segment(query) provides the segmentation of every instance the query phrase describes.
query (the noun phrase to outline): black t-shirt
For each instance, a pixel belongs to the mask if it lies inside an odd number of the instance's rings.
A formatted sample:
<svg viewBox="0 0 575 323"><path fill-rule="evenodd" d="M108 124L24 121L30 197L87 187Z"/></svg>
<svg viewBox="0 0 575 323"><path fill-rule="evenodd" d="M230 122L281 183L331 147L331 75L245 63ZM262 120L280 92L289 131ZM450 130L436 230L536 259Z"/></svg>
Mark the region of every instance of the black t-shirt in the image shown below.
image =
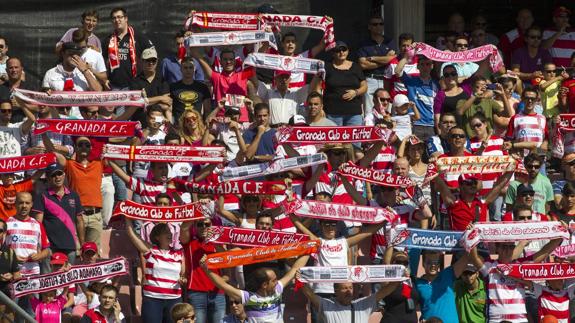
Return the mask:
<svg viewBox="0 0 575 323"><path fill-rule="evenodd" d="M326 73L324 99L324 109L327 114L342 115L358 115L362 113L362 96L357 96L350 101L345 101L342 97L346 90L355 90L359 88L361 81L365 80L365 77L361 68L357 63L353 62L349 70L341 70L334 68L333 63L326 64Z"/></svg>
<svg viewBox="0 0 575 323"><path fill-rule="evenodd" d="M394 323L417 322L417 313L415 309L408 312L407 307L407 299L402 295L403 285L404 284L400 284L392 293L383 299L385 303L385 311L383 316L380 322L390 323ZM415 305L418 303L419 295L416 290L416 288L412 288L411 293L411 297Z"/></svg>
<svg viewBox="0 0 575 323"><path fill-rule="evenodd" d="M128 32L119 42L118 47L118 57L120 62L120 66L112 72L109 65L108 54L108 45L113 34L105 38L104 42L102 44L103 49L102 53L108 69L108 77L112 86L116 88L126 88L130 86L130 82L135 78L132 75L132 63L130 57L129 50L130 36ZM146 37L140 33L134 31L134 35L136 54L136 60L138 60L143 50L154 46L152 42ZM139 65L139 62L135 63Z"/></svg>
<svg viewBox="0 0 575 323"><path fill-rule="evenodd" d="M3 85L1 85L0 88L0 103L10 102L10 90L7 86Z"/></svg>
<svg viewBox="0 0 575 323"><path fill-rule="evenodd" d="M0 246L0 275L7 273L13 273L18 272L18 265L17 258L13 250L8 247L4 244L5 245ZM9 282L2 281L0 284L0 291L4 292L9 294L8 286Z"/></svg>
<svg viewBox="0 0 575 323"><path fill-rule="evenodd" d="M17 106L13 106L13 110L12 115L10 122L13 123L17 123L22 121L25 119L25 115L21 109ZM0 102L6 102L4 88L7 92L8 97L7 99L9 102L11 93L11 86L8 81L4 83L4 84L0 86L0 92L4 92L0 96ZM21 81L18 88L28 90L34 91L38 91L40 89L32 84L28 83L30 82Z"/></svg>
<svg viewBox="0 0 575 323"><path fill-rule="evenodd" d="M211 96L209 89L203 82L195 81L191 84L184 84L182 80L169 85L169 89L171 97L173 101L172 112L176 123L185 110L194 109L203 115L206 111L202 111L202 104L205 99L209 99Z"/></svg>
<svg viewBox="0 0 575 323"><path fill-rule="evenodd" d="M152 97L164 95L170 93L169 88L169 84L163 80L162 76L158 72L150 83L142 73L140 73L131 81L129 86L130 90L140 90L145 89L146 95L148 97ZM138 109L136 113L131 117L131 120L136 121L140 121L144 129L147 125L147 120L146 115L144 109Z"/></svg>

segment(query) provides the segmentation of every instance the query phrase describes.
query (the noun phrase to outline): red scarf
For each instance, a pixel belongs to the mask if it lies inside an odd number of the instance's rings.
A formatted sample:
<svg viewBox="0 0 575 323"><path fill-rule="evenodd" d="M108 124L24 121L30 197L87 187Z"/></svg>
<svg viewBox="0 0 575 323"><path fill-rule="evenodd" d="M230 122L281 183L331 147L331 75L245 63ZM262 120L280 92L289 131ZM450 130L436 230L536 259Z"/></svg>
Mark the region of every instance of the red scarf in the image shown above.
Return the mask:
<svg viewBox="0 0 575 323"><path fill-rule="evenodd" d="M112 36L108 45L108 55L110 68L112 72L120 66L120 61L118 56L118 52L119 36L116 31ZM135 46L134 29L130 26L128 26L129 42L129 49L130 59L132 64L131 69L131 73L134 78L137 73L137 66Z"/></svg>

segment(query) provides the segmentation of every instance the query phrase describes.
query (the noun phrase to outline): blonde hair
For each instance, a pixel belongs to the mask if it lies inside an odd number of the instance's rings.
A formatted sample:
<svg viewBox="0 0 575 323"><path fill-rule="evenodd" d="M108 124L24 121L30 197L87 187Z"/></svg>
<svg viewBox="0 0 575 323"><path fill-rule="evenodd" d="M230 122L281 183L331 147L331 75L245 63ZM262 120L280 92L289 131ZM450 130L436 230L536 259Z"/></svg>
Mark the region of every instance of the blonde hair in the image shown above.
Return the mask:
<svg viewBox="0 0 575 323"><path fill-rule="evenodd" d="M177 321L185 318L191 313L189 312L194 312L194 308L191 304L185 303L178 303L173 306L171 310L171 317L173 322L177 322Z"/></svg>
<svg viewBox="0 0 575 323"><path fill-rule="evenodd" d="M186 110L180 117L178 121L178 129L179 127L178 133L183 140L191 145L194 141L201 140L206 130L201 114L197 111L192 109L193 110ZM189 129L185 124L185 119L189 114L193 114L197 117L196 121L197 125L195 129Z"/></svg>

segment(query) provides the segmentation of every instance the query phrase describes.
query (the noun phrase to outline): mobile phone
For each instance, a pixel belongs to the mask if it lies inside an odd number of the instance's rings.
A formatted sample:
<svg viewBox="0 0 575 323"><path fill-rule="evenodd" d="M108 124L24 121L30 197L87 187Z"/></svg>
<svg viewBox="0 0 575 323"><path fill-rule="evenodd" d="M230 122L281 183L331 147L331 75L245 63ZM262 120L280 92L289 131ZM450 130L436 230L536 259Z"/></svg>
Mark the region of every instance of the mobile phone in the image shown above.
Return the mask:
<svg viewBox="0 0 575 323"><path fill-rule="evenodd" d="M492 84L488 84L486 87L487 89L492 90L496 90L497 88L497 84L495 83L490 83Z"/></svg>

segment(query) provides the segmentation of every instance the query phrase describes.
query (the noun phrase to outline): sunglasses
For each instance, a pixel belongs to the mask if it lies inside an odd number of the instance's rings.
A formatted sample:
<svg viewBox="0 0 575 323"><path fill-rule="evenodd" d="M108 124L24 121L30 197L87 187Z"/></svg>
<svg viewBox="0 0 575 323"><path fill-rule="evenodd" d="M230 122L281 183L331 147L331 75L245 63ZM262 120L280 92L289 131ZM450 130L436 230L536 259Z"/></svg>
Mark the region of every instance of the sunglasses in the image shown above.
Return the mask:
<svg viewBox="0 0 575 323"><path fill-rule="evenodd" d="M528 38L531 39L540 39L543 37L540 35L529 35Z"/></svg>
<svg viewBox="0 0 575 323"><path fill-rule="evenodd" d="M454 134L450 135L450 138L455 139L462 139L466 138L466 135L464 134Z"/></svg>
<svg viewBox="0 0 575 323"><path fill-rule="evenodd" d="M336 227L337 225L337 223L335 222L322 222L322 225L328 227Z"/></svg>
<svg viewBox="0 0 575 323"><path fill-rule="evenodd" d="M49 176L52 178L59 177L59 176L63 176L64 174L64 172L62 171L58 171L53 173Z"/></svg>
<svg viewBox="0 0 575 323"><path fill-rule="evenodd" d="M12 113L12 109L0 109L0 112L5 114L9 114Z"/></svg>
<svg viewBox="0 0 575 323"><path fill-rule="evenodd" d="M211 223L199 222L196 225L197 228L206 228L211 227Z"/></svg>
<svg viewBox="0 0 575 323"><path fill-rule="evenodd" d="M483 126L483 123L479 123L471 125L472 128L479 128Z"/></svg>
<svg viewBox="0 0 575 323"><path fill-rule="evenodd" d="M237 301L233 300L229 302L233 305L241 305L242 304L241 301Z"/></svg>
<svg viewBox="0 0 575 323"><path fill-rule="evenodd" d="M78 146L76 147L85 148L89 148L91 147L91 143L89 142L82 142L75 144Z"/></svg>
<svg viewBox="0 0 575 323"><path fill-rule="evenodd" d="M465 271L461 274L465 276L470 276L476 273L477 272Z"/></svg>
<svg viewBox="0 0 575 323"><path fill-rule="evenodd" d="M533 102L537 100L537 98L535 97L524 97L523 100L529 102Z"/></svg>
<svg viewBox="0 0 575 323"><path fill-rule="evenodd" d="M0 233L4 233L6 230L4 228L0 228Z"/></svg>
<svg viewBox="0 0 575 323"><path fill-rule="evenodd" d="M531 169L537 169L541 167L541 165L539 164L532 164L528 165L525 165L526 168Z"/></svg>
<svg viewBox="0 0 575 323"><path fill-rule="evenodd" d="M378 98L380 102L391 102L391 98Z"/></svg>
<svg viewBox="0 0 575 323"><path fill-rule="evenodd" d="M462 185L467 186L475 186L477 185L477 181L475 180L466 180L462 182Z"/></svg>
<svg viewBox="0 0 575 323"><path fill-rule="evenodd" d="M236 58L221 58L221 61L227 62L232 61L236 60L234 59Z"/></svg>
<svg viewBox="0 0 575 323"><path fill-rule="evenodd" d="M5 47L5 45L0 45L0 49L6 48Z"/></svg>
<svg viewBox="0 0 575 323"><path fill-rule="evenodd" d="M245 202L258 202L261 200L257 197L253 196L248 196L244 198Z"/></svg>
<svg viewBox="0 0 575 323"><path fill-rule="evenodd" d="M382 26L385 24L383 23L370 23L371 26Z"/></svg>
<svg viewBox="0 0 575 323"><path fill-rule="evenodd" d="M448 77L457 77L458 75L458 73L456 72L447 73L449 72L443 74L443 76L447 78Z"/></svg>
<svg viewBox="0 0 575 323"><path fill-rule="evenodd" d="M519 222L520 221L524 221L531 220L531 217L518 217Z"/></svg>
<svg viewBox="0 0 575 323"><path fill-rule="evenodd" d="M189 117L184 118L187 120L192 121L197 121L198 119L198 117L194 115L193 115Z"/></svg>
<svg viewBox="0 0 575 323"><path fill-rule="evenodd" d="M545 70L546 73L556 73L556 70Z"/></svg>
<svg viewBox="0 0 575 323"><path fill-rule="evenodd" d="M145 62L149 64L153 64L157 63L158 60L154 58L150 59L143 60L145 61Z"/></svg>
<svg viewBox="0 0 575 323"><path fill-rule="evenodd" d="M346 47L341 47L334 49L334 51L335 53L344 52L348 50L348 48Z"/></svg>
<svg viewBox="0 0 575 323"><path fill-rule="evenodd" d="M439 266L440 262L439 260L434 260L432 261L426 261L425 264L429 266Z"/></svg>
<svg viewBox="0 0 575 323"><path fill-rule="evenodd" d="M532 197L536 194L533 192L528 192L520 194L521 197Z"/></svg>

